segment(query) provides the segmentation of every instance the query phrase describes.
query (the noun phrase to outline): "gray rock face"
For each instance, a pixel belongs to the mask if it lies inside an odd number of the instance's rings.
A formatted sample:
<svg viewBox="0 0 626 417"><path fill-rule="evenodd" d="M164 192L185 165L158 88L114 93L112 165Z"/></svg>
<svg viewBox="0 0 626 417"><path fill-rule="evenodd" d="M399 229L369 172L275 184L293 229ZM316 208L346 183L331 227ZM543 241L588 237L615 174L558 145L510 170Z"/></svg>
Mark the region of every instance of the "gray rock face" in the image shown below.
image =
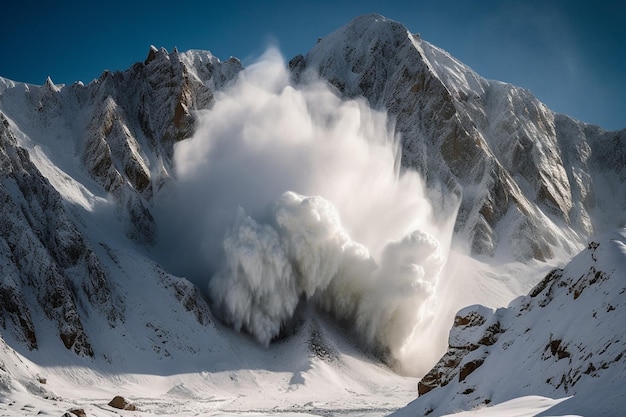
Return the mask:
<svg viewBox="0 0 626 417"><path fill-rule="evenodd" d="M40 87L3 80L0 90L0 108L33 141L47 142L49 138L41 137L47 129L74 138L75 149L66 149L67 154L81 155L81 169L86 171L89 177L117 200L121 213L127 217L127 234L139 241L151 242L156 232L150 209L152 196L167 182L172 174L173 144L193 134L194 120L190 110L211 107L215 90L223 88L243 68L235 58L222 63L206 51L191 51L181 54L152 47L145 62L136 64L126 71L113 73L106 71L96 80L87 85L80 83L58 88L48 79L45 85Z"/></svg>
<svg viewBox="0 0 626 417"><path fill-rule="evenodd" d="M193 134L194 121L190 110L209 107L212 103L214 91L221 88L242 69L238 61L232 60L222 63L207 52L191 51L180 55L176 49L170 53L165 50L152 47L144 63L137 63L127 71L114 73L105 72L99 79L85 87L81 94L95 95L91 100L94 104L91 120L85 132L83 151L83 160L92 178L118 199L122 208L129 216L129 235L139 240L151 241L155 233L155 225L149 209L151 197L168 181L172 171L173 144Z"/></svg>
<svg viewBox="0 0 626 417"><path fill-rule="evenodd" d="M70 219L57 192L31 162L27 152L18 146L5 118L0 115L0 199L3 213L0 225L0 295L2 299L0 323L15 338L21 341L30 349L36 349L38 345L36 330L32 319L33 315L44 315L57 324L59 336L66 348L84 356L93 356L93 351L81 319L80 303L89 303L113 325L122 315L123 305L117 300L107 282L106 273L88 242L83 238Z"/></svg>
<svg viewBox="0 0 626 417"><path fill-rule="evenodd" d="M168 181L172 171L173 145L193 133L194 123L191 110L212 105L214 91L223 87L242 69L238 60L231 59L223 63L206 51L190 51L184 54L151 48L147 59L123 72L104 72L100 78L87 85L78 83L65 87L58 87L49 79L40 87L0 79L0 198L3 216L0 220L0 324L10 336L31 350L39 348L39 328L35 323L42 318L56 325L60 343L80 356L94 356L94 347L85 321L95 313L113 328L125 320L125 294L120 294L91 244L97 244L79 232L81 219L33 163L26 148L18 146L16 135L27 142L42 146L50 162L73 174L74 180L112 196L119 216L125 221L126 234L137 242L149 244L157 233L151 211L152 197ZM175 280L165 274L162 285L203 325L211 321L208 306L198 289L184 280ZM58 148L73 143L73 148Z"/></svg>

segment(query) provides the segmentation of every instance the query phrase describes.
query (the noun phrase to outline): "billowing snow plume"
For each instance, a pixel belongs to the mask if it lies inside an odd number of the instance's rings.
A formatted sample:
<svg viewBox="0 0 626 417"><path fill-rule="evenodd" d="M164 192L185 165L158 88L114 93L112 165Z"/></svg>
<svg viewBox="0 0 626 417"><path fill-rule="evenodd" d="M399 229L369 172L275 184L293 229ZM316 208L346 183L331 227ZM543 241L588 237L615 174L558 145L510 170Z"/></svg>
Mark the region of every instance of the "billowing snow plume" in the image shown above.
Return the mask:
<svg viewBox="0 0 626 417"><path fill-rule="evenodd" d="M445 262L450 232L431 223L432 207L425 198L421 179L416 172L400 170L398 142L384 113L374 111L362 100L341 101L322 81L293 88L279 52L270 50L255 64L243 71L235 84L217 96L213 109L199 114L199 126L193 138L180 142L175 149L176 178L174 195L163 215L168 215L170 228L164 234L173 268L188 275L201 286L207 285L216 312L236 329L244 329L266 345L290 322L300 301L313 303L351 326L366 347L399 361L416 328L428 324L438 278Z"/></svg>

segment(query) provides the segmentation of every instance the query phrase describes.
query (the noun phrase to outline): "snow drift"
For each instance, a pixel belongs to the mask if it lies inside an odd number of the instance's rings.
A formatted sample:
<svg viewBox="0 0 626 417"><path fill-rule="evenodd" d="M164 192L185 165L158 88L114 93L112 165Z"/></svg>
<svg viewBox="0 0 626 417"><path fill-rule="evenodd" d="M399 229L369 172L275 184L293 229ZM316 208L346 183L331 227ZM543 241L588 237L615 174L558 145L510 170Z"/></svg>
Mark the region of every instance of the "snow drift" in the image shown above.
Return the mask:
<svg viewBox="0 0 626 417"><path fill-rule="evenodd" d="M173 269L183 273L207 290L217 313L234 328L247 331L265 345L278 336L292 320L300 301L307 301L350 324L366 347L390 360L400 360L417 326L428 324L429 310L450 241L452 223L440 226L432 222L433 207L426 198L422 180L414 170L400 170L398 140L385 113L371 109L364 100L341 100L321 80L294 88L279 52L270 49L258 62L242 72L235 83L217 96L213 109L198 114L199 124L193 137L175 146L176 179L162 214L162 245Z"/></svg>

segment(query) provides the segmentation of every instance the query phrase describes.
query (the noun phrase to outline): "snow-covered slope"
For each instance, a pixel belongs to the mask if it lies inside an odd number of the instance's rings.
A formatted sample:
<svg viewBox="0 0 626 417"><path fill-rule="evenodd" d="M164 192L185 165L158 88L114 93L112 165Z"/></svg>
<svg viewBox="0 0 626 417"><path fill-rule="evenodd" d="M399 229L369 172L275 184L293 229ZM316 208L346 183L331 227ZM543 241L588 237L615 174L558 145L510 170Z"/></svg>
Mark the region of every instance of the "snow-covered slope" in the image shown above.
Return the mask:
<svg viewBox="0 0 626 417"><path fill-rule="evenodd" d="M547 411L547 415L562 415L570 413L588 416L605 415L617 415L626 408L626 393L623 388L626 381L626 342L623 338L623 324L626 319L626 228L592 239L586 248L562 269L556 269L547 275L527 296L516 299L508 307L495 310L478 305L468 307L458 312L450 334L448 350L438 363L419 383L419 398L405 409L393 415L402 416L440 415L489 404L496 404L521 396L541 395L556 398L572 397Z"/></svg>
<svg viewBox="0 0 626 417"><path fill-rule="evenodd" d="M13 393L12 401L37 402L36 411L59 412L77 401L95 415L110 415L107 396L119 393L135 398L142 408L180 414L278 410L317 413L382 415L413 398L416 380L396 375L356 345L350 323L354 315L344 314L342 328L311 306L297 313L293 325L280 329L282 339L266 348L224 327L214 315L206 297L207 286L198 287L169 268L171 254L163 253L163 223L157 224L156 212L176 187L175 148L197 133L202 111L211 112L233 84L248 76L236 58L221 61L206 51L171 52L151 47L145 60L122 72L106 72L88 84L56 85L49 78L41 87L0 78L0 328L0 390ZM624 225L626 221L626 130L611 133L552 112L525 90L483 78L445 52L409 32L402 24L374 15L361 16L323 39L305 56L294 57L288 64L293 82L278 94L289 96L294 88L311 89L321 77L342 100L363 97L370 106L384 113L401 141L402 168L418 171L425 180L435 223L454 223L454 245L442 279L410 281L410 289L427 288L431 304L415 306L415 315L434 318L418 337L432 345L433 362L444 349L447 327L457 309L476 301L499 308L540 281L540 272L561 264L579 250L589 235ZM364 105L362 100L337 107L343 112ZM58 398L58 406L28 396ZM408 261L413 277L425 269ZM494 319L489 310L476 308L486 321ZM345 299L333 293L331 311ZM554 385L550 395L566 394L563 387ZM239 174L257 164L225 171ZM216 125L224 130L220 118L205 119ZM427 369L432 363L421 363L412 369ZM3 413L15 405L0 402ZM322 96L312 95L305 104L310 105ZM353 281L335 283L349 288ZM400 310L381 305L386 312Z"/></svg>

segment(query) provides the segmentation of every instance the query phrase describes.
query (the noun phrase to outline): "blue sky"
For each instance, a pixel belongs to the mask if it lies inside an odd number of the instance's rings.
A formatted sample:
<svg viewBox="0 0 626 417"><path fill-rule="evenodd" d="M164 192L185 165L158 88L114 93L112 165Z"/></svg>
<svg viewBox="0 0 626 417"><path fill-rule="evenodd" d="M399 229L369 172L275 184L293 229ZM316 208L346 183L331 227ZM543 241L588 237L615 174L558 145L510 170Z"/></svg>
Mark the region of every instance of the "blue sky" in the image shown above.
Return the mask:
<svg viewBox="0 0 626 417"><path fill-rule="evenodd" d="M42 85L48 75L55 82L69 84L79 79L86 83L99 76L103 70L123 70L144 59L150 45L172 49L207 49L222 60L232 55L246 63L259 56L270 43L277 43L287 59L299 53L306 54L320 36L324 36L361 14L378 13L402 23L413 33L420 33L422 38L446 50L485 77L511 83L529 89L551 109L609 129L626 128L626 3L622 1L536 0L476 0L404 1L386 0L248 1L176 0L165 2L155 1L110 0L103 2L65 1L58 4L28 0L22 0L3 7L0 23L0 77Z"/></svg>

